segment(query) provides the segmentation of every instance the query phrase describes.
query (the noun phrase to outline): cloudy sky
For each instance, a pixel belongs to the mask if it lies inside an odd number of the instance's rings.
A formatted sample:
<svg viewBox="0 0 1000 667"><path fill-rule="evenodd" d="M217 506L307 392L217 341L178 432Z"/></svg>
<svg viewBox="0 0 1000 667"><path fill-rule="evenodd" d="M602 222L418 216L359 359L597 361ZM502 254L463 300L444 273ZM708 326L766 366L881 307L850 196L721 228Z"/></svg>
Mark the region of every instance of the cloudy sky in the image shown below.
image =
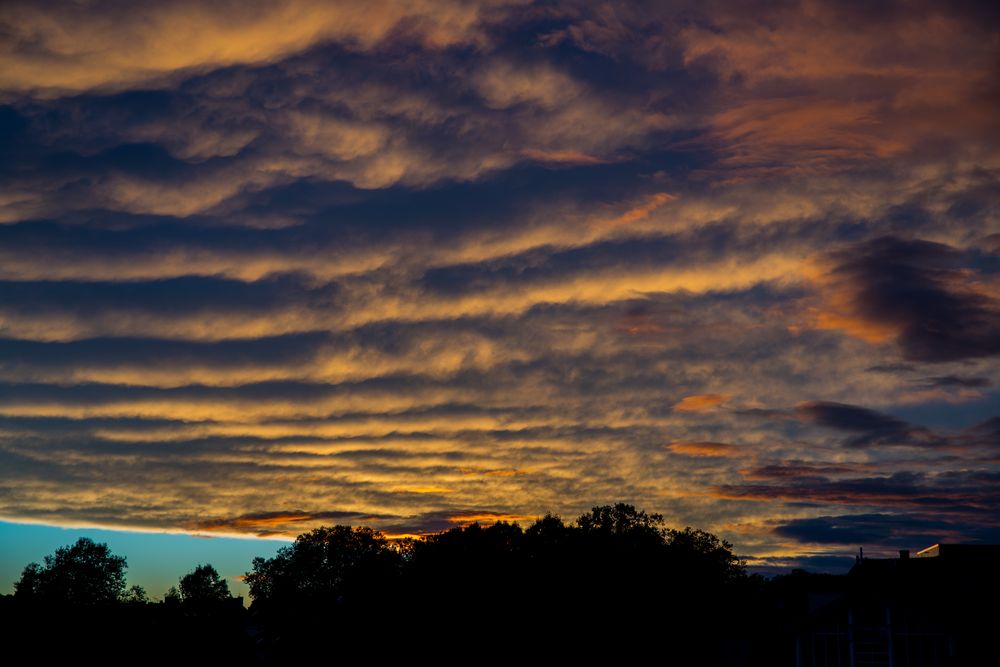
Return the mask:
<svg viewBox="0 0 1000 667"><path fill-rule="evenodd" d="M670 525L711 529L760 564L818 563L862 545L876 553L944 541L1000 540L1000 15L991 3L431 1L76 2L6 1L0 11L0 518L7 522L287 538L326 523L366 524L394 535L432 532L474 520L529 520L549 511L571 518L592 506L622 500L664 515Z"/></svg>

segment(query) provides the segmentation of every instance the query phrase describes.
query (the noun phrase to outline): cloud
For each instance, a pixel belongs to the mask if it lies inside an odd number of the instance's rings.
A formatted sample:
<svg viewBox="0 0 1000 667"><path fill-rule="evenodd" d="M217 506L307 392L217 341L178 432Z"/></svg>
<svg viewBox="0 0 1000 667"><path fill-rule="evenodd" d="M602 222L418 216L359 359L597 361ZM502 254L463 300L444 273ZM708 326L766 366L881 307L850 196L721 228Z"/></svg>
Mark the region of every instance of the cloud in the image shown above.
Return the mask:
<svg viewBox="0 0 1000 667"><path fill-rule="evenodd" d="M573 150L548 150L529 148L522 150L522 155L530 160L553 165L591 165L606 163L608 160L597 157Z"/></svg>
<svg viewBox="0 0 1000 667"><path fill-rule="evenodd" d="M940 362L997 355L1000 350L1000 305L992 294L988 277L979 275L958 250L945 244L885 236L830 253L826 260L830 266L817 277L825 302L817 317L817 325L824 328L837 328L872 342L896 339L907 361Z"/></svg>
<svg viewBox="0 0 1000 667"><path fill-rule="evenodd" d="M0 191L0 516L28 521L289 537L327 522L369 523L392 534L422 534L473 521L525 520L551 510L570 517L600 503L626 499L675 521L716 531L765 563L832 562L845 535L897 540L880 517L915 517L969 537L995 513L997 348L998 188L996 14L984 7L899 4L839 6L558 2L320 4L310 0L207 6L170 0L149 8L118 2L7 2L0 25Z"/></svg>
<svg viewBox="0 0 1000 667"><path fill-rule="evenodd" d="M848 440L845 444L850 447L866 447L890 445L929 446L943 446L947 441L925 428L912 425L904 421L876 411L847 404L818 401L806 401L795 406L795 414L798 419L832 429L861 434Z"/></svg>
<svg viewBox="0 0 1000 667"><path fill-rule="evenodd" d="M978 522L1000 507L1000 495L991 487L997 474L988 470L970 470L953 472L929 473L897 472L887 476L834 479L826 477L807 477L794 479L782 484L722 485L715 488L715 492L726 498L754 500L781 499L787 502L815 503L819 505L841 505L902 510L922 510L940 516L952 516L959 520Z"/></svg>
<svg viewBox="0 0 1000 667"><path fill-rule="evenodd" d="M674 442L667 445L668 449L675 453L693 457L702 457L711 458L720 457L725 458L737 455L740 450L737 446L725 443L711 442Z"/></svg>
<svg viewBox="0 0 1000 667"><path fill-rule="evenodd" d="M805 519L796 519L775 528L775 534L805 543L852 545L872 545L895 546L915 549L943 542L995 542L1000 536L1000 525L982 526L971 528L966 523L944 520L934 516L883 514L825 516Z"/></svg>
<svg viewBox="0 0 1000 667"><path fill-rule="evenodd" d="M10 170L0 193L0 221L49 217L84 208L187 217L229 214L242 197L306 181L347 182L361 189L379 189L401 184L419 189L454 181L475 181L527 161L598 164L614 161L672 123L666 113L634 103L628 96L602 96L566 70L540 59L505 64L485 51L468 51L465 59L450 50L429 49L422 55L437 64L431 70L388 53L359 53L347 47L328 45L294 54L277 64L250 64L201 73L184 70L152 91L93 94L53 100L43 107L18 101L13 106L26 126L21 138L29 148L21 152L33 163L48 162L52 167L44 180L23 169ZM485 71L493 91L521 90L518 103L500 110L482 86ZM578 89L577 95L552 101L527 94L531 90L566 90ZM490 12L488 7L462 5L455 13ZM398 6L396 14L423 13L422 8ZM311 75L318 67L327 73L323 78ZM444 4L429 9L449 14ZM383 19L392 24L392 11Z"/></svg>
<svg viewBox="0 0 1000 667"><path fill-rule="evenodd" d="M724 81L729 103L712 117L710 136L722 154L721 166L735 174L781 174L831 172L905 155L940 154L944 145L957 149L965 137L995 135L996 117L990 111L996 96L996 82L990 82L990 48L969 48L963 41L971 34L989 35L988 19L969 7L942 14L929 7L902 3L885 3L883 11L867 11L856 6L821 7L798 3L751 9L724 3L707 13L705 22L692 22L679 30L685 64L710 68Z"/></svg>
<svg viewBox="0 0 1000 667"><path fill-rule="evenodd" d="M376 516L360 512L338 510L318 512L286 511L276 511L242 515L238 517L200 520L191 523L185 527L192 531L204 532L243 533L252 532L260 536L273 536L280 535L292 537L307 531L302 526L334 523L352 525L366 525L392 517Z"/></svg>
<svg viewBox="0 0 1000 667"><path fill-rule="evenodd" d="M811 478L820 478L829 475L864 472L868 470L873 466L862 464L843 464L789 462L777 464L769 464L740 471L744 478L754 480L773 480Z"/></svg>
<svg viewBox="0 0 1000 667"><path fill-rule="evenodd" d="M991 386L991 382L988 378L980 377L965 377L953 375L925 378L924 383L929 387L949 387L972 388L983 388Z"/></svg>
<svg viewBox="0 0 1000 667"><path fill-rule="evenodd" d="M812 556L806 555L794 557L783 556L748 559L748 571L766 576L773 575L786 575L797 568L811 573L846 574L856 562L855 556L847 554L841 555L831 554L827 555Z"/></svg>
<svg viewBox="0 0 1000 667"><path fill-rule="evenodd" d="M180 0L162 3L145 12L128 3L107 3L81 6L72 2L12 3L5 13L4 73L0 85L3 89L49 94L95 88L140 85L179 71L188 72L237 64L273 61L330 40L361 51L377 48L389 39L407 38L426 47L438 48L485 39L479 23L481 16L506 3L493 2L485 4L379 2L364 9L348 4L294 0L290 2L261 1L242 8L237 17L228 5L210 6Z"/></svg>
<svg viewBox="0 0 1000 667"><path fill-rule="evenodd" d="M687 396L673 406L673 410L679 412L701 412L713 409L729 400L730 396L722 394L705 394L697 395Z"/></svg>

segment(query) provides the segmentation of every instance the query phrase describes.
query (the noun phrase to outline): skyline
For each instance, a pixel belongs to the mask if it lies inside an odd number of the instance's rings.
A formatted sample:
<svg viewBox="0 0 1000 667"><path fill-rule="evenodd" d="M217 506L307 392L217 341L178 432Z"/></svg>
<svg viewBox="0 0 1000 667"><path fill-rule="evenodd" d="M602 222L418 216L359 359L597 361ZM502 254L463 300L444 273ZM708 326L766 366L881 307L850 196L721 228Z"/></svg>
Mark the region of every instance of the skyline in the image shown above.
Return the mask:
<svg viewBox="0 0 1000 667"><path fill-rule="evenodd" d="M132 3L9 2L0 11L0 523L11 536L24 524L290 539L320 525L366 525L391 535L420 535L475 521L530 521L551 510L569 520L595 505L623 501L663 515L670 526L711 530L760 567L825 566L860 546L876 555L943 542L1000 542L1000 13L986 3L775 4L530 2L330 3L295 0L228 6L174 0L147 7Z"/></svg>

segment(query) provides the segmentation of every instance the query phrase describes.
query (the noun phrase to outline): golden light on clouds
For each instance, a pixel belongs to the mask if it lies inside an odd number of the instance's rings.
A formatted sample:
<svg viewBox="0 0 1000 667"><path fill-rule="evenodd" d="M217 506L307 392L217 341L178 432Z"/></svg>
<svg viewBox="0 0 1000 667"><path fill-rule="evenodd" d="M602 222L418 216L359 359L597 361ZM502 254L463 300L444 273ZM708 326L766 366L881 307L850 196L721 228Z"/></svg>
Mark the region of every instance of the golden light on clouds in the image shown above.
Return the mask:
<svg viewBox="0 0 1000 667"><path fill-rule="evenodd" d="M986 540L980 517L996 511L996 397L1000 383L998 43L994 15L974 5L863 7L802 2L748 9L736 3L591 5L527 0L350 3L264 0L240 8L172 0L148 7L55 1L6 3L0 19L0 143L11 148L0 159L0 517L13 520L287 538L329 523L366 523L395 536L418 536L472 522L531 521L551 510L569 519L593 505L622 500L665 514L671 524L733 530L739 550L773 556L839 550L852 525L883 537L894 520Z"/></svg>
<svg viewBox="0 0 1000 667"><path fill-rule="evenodd" d="M740 450L737 446L730 444L714 442L674 442L668 444L667 447L670 451L687 456L698 457L729 457L737 455Z"/></svg>
<svg viewBox="0 0 1000 667"><path fill-rule="evenodd" d="M686 396L680 401L673 405L673 410L679 412L700 412L713 409L728 401L732 397L724 394L704 394L698 395Z"/></svg>

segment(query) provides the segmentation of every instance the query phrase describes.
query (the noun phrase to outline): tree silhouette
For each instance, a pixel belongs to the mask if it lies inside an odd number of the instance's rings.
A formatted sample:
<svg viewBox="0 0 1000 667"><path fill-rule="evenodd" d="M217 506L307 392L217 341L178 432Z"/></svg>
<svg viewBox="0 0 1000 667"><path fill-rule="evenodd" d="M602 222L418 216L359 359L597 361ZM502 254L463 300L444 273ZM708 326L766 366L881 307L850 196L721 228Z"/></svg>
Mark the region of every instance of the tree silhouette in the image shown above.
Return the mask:
<svg viewBox="0 0 1000 667"><path fill-rule="evenodd" d="M23 569L21 577L15 584L15 597L21 600L27 600L39 597L41 586L42 588L43 568L36 562L31 562Z"/></svg>
<svg viewBox="0 0 1000 667"><path fill-rule="evenodd" d="M171 586L164 595L163 602L167 607L177 608L181 603L181 595L176 586Z"/></svg>
<svg viewBox="0 0 1000 667"><path fill-rule="evenodd" d="M516 524L498 521L486 526L475 523L430 536L417 545L412 558L407 564L406 576L415 588L415 595L424 599L436 598L441 605L459 609L471 609L474 604L499 610L519 588L524 558L523 548L524 538L522 529Z"/></svg>
<svg viewBox="0 0 1000 667"><path fill-rule="evenodd" d="M306 604L344 602L359 602L364 598L377 598L377 591L394 583L402 558L399 552L391 548L388 541L382 534L367 527L342 526L322 527L297 537L291 546L281 548L275 557L269 559L255 558L245 580L255 604L288 603Z"/></svg>
<svg viewBox="0 0 1000 667"><path fill-rule="evenodd" d="M728 650L739 650L770 630L762 613L761 582L746 576L744 565L725 540L703 530L667 528L662 516L621 503L596 506L570 523L550 513L524 528L515 523L469 524L419 539L394 543L370 527L328 526L301 535L272 558L255 558L245 579L254 603L248 612L231 596L227 582L210 564L199 564L164 595L163 604L150 604L141 588L124 589L125 560L86 538L24 568L11 604L15 633L43 646L53 618L74 646L123 640L136 650L170 638L159 651L173 663L195 654L230 661L237 655L265 664L280 664L302 658L329 659L331 646L316 637L336 637L338 655L350 657L392 636L402 645L417 645L446 630L452 651L480 651L483 633L518 633L534 627L546 635L534 657L553 661L590 660L604 656L619 662L637 662L654 642L669 646L674 664L725 664ZM520 659L516 644L490 645L491 658ZM97 610L83 603L122 601Z"/></svg>
<svg viewBox="0 0 1000 667"><path fill-rule="evenodd" d="M122 601L128 604L135 605L143 605L149 603L149 599L144 587L137 585L132 585L125 593L122 598Z"/></svg>
<svg viewBox="0 0 1000 667"><path fill-rule="evenodd" d="M745 561L731 551L732 545L713 534L702 530L687 527L683 531L668 529L665 534L667 542L667 553L671 559L692 576L721 583L732 582L745 577Z"/></svg>
<svg viewBox="0 0 1000 667"><path fill-rule="evenodd" d="M25 567L20 579L15 585L16 594L19 598L54 604L59 603L78 605L110 604L121 601L124 597L126 584L125 580L126 558L112 554L106 544L93 542L90 538L82 537L73 545L59 548L54 554L45 556L44 567L34 562Z"/></svg>
<svg viewBox="0 0 1000 667"><path fill-rule="evenodd" d="M328 643L314 644L315 637L328 635L333 627L347 642L338 642L338 657L352 645L361 646L376 639L373 633L385 624L386 599L395 594L404 557L381 533L365 527L340 526L319 528L298 536L292 545L281 548L273 558L255 558L244 579L253 601L250 611L268 631L256 639L258 648L290 662L306 657L330 659Z"/></svg>
<svg viewBox="0 0 1000 667"><path fill-rule="evenodd" d="M661 514L649 514L629 504L617 503L618 504L593 507L590 512L582 515L576 521L583 543L582 548L587 552L607 558L613 553L625 558L631 559L640 556L647 559L658 559L663 557L663 549L668 532ZM629 567L624 562L621 567Z"/></svg>
<svg viewBox="0 0 1000 667"><path fill-rule="evenodd" d="M614 505L596 506L588 513L580 516L576 523L584 533L598 533L619 535L642 534L661 537L665 528L663 516L659 514L648 514L644 511L638 510L632 505L623 503L618 503Z"/></svg>
<svg viewBox="0 0 1000 667"><path fill-rule="evenodd" d="M197 566L193 571L183 576L179 582L179 592L184 603L191 604L209 604L227 600L231 598L227 582L220 576L211 564Z"/></svg>

